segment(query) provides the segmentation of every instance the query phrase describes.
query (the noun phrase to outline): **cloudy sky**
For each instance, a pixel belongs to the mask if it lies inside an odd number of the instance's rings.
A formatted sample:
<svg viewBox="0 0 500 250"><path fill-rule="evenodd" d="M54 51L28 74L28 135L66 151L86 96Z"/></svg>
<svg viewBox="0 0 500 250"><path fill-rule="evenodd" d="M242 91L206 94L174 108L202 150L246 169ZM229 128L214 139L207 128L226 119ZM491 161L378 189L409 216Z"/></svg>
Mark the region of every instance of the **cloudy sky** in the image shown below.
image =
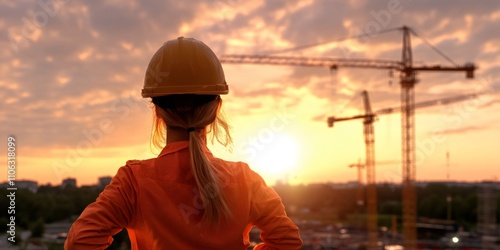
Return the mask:
<svg viewBox="0 0 500 250"><path fill-rule="evenodd" d="M474 79L465 79L464 72L422 72L415 90L417 102L479 92L488 92L480 98L444 106L416 110L417 180L446 180L446 151L450 154L449 168L450 178L454 180L479 181L499 178L500 105L498 88L500 75L500 1L473 1L350 0L287 1L283 0L252 1L232 0L165 1L112 0L92 1L51 0L33 1L0 1L0 131L5 141L12 134L17 140L17 178L55 184L68 177L77 178L80 185L96 183L99 176L112 175L129 159L145 159L158 154L149 144L152 120L151 103L139 97L145 70L150 57L165 41L182 36L201 39L220 56L224 54L266 54L311 57L360 58L400 60L403 34L398 30L381 34L376 33L405 25L412 28L418 36L412 36L414 62L420 64L453 66L424 43L429 42L459 65L473 61L478 67ZM365 158L361 121L345 121L328 129L325 117L357 115L363 112L361 90L368 90L373 110L399 105L400 88L397 71L391 76L387 70L341 68L331 73L327 68L236 64L224 64L230 94L224 97L224 111L233 128L234 145L231 150L211 145L215 155L225 159L246 161L271 184L278 180L294 183L354 181L357 172L347 166ZM381 115L375 126L377 182L401 182L401 145L400 114ZM297 50L288 49L318 43L323 45ZM6 143L1 143L1 152L7 152ZM345 40L365 33L372 35ZM0 182L7 179L6 173L0 176Z"/></svg>

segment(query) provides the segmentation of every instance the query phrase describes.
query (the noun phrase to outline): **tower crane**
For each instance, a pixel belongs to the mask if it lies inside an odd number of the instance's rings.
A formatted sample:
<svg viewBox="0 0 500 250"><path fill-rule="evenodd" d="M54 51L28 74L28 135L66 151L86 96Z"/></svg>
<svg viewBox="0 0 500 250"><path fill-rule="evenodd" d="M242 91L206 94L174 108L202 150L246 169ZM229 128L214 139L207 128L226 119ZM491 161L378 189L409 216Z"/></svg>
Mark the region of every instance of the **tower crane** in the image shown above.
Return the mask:
<svg viewBox="0 0 500 250"><path fill-rule="evenodd" d="M364 202L362 178L362 170L365 166L365 164L363 164L362 165L361 160L359 160L358 163L352 164L349 165L350 168L354 168L353 167L357 168L357 178L358 182L357 199L357 203L360 207L363 206Z"/></svg>
<svg viewBox="0 0 500 250"><path fill-rule="evenodd" d="M360 176L361 167L366 167L367 177L367 214L368 219L367 223L368 235L368 241L369 247L376 247L377 239L377 197L375 177L375 163L374 140L374 129L373 122L377 120L378 115L389 114L402 111L402 107L394 107L381 109L371 113L371 108L367 91L362 91L365 109L365 114L338 118L331 116L327 118L327 125L332 128L335 122L363 119L363 129L366 151L366 164L351 164L350 167L358 167L358 174ZM488 92L477 93L445 98L443 99L432 100L416 103L413 108L419 108L430 107L436 105L444 105L469 99L476 98L480 95ZM358 176L358 180L362 179ZM362 191L358 191L358 195Z"/></svg>
<svg viewBox="0 0 500 250"><path fill-rule="evenodd" d="M331 69L336 69L342 67L386 69L400 72L400 77L401 93L400 97L401 103L402 148L403 196L403 229L404 247L408 250L412 250L416 249L416 221L415 158L414 103L414 87L417 82L416 73L421 71L450 72L454 71L466 73L466 78L474 78L475 65L471 63L463 65L444 66L438 65L428 66L424 64L414 64L411 45L411 34L417 36L416 32L405 25L399 29L403 32L402 55L401 60L390 60L335 58L315 57L317 58L305 57L275 56L265 55L223 55L220 62L227 63L243 63L264 64L327 67Z"/></svg>
<svg viewBox="0 0 500 250"><path fill-rule="evenodd" d="M375 117L371 109L371 104L369 100L369 96L367 90L362 92L365 114L361 117L363 120L363 130L365 142L366 157L364 166L366 169L366 178L367 186L366 184L367 202L367 220L368 242L368 249L377 249L378 236L377 225L377 196L375 174L375 163L374 140L374 128L373 124ZM328 119L329 128L333 126L334 119ZM344 120L353 119L358 119L356 118L344 118Z"/></svg>
<svg viewBox="0 0 500 250"><path fill-rule="evenodd" d="M448 193L446 198L447 206L447 220L450 221L451 221L451 207L452 197L449 192L450 178L450 155L448 150L446 153L446 173L447 189Z"/></svg>

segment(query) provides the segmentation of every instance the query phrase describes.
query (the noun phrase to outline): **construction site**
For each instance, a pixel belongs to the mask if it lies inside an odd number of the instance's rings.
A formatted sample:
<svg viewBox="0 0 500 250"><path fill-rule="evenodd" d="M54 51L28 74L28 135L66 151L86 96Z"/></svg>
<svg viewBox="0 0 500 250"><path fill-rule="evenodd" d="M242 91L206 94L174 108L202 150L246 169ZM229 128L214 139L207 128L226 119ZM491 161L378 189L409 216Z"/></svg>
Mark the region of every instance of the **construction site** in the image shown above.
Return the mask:
<svg viewBox="0 0 500 250"><path fill-rule="evenodd" d="M404 249L403 221L401 195L403 186L394 184L378 184L375 189L379 196L379 215L372 235L368 235L369 219L366 203L367 196L360 199L357 183L344 183L314 184L303 186L291 186L283 183L274 187L282 197L288 213L295 221L301 230L301 235L304 241L304 249L367 249L371 240L375 242L374 249ZM416 182L416 188L419 197L415 229L416 241L415 249L498 249L498 192L500 185L492 182L476 183L463 182ZM252 235L255 242L259 242L259 232L256 228ZM325 196L319 197L318 192ZM469 205L463 205L466 200Z"/></svg>

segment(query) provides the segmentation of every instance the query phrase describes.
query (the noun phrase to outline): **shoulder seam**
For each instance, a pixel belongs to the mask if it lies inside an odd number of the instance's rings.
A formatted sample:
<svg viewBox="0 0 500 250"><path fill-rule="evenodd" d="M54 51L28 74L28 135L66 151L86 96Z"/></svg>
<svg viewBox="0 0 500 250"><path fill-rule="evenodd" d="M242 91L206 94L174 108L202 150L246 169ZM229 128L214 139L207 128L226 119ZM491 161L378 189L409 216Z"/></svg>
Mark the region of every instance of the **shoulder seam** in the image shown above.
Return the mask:
<svg viewBox="0 0 500 250"><path fill-rule="evenodd" d="M128 160L126 163L126 165L140 165L141 161L142 160Z"/></svg>

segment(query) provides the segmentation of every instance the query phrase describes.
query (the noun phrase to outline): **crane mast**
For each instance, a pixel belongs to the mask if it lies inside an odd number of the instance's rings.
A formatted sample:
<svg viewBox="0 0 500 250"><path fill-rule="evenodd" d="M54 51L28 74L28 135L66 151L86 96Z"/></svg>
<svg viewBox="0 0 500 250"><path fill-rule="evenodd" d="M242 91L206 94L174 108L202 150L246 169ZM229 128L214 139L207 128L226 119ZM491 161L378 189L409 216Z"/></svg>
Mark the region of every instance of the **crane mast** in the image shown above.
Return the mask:
<svg viewBox="0 0 500 250"><path fill-rule="evenodd" d="M350 164L349 166L350 168L355 167L357 168L357 181L358 179L357 200L356 202L361 208L364 204L363 185L362 176L362 167L363 169L365 165L361 163L361 160L359 160L357 164Z"/></svg>
<svg viewBox="0 0 500 250"><path fill-rule="evenodd" d="M415 72L412 68L413 61L412 56L410 35L409 28L405 26L403 29L403 44L402 59L403 69L400 76L401 92L401 106L402 114L401 118L402 134L402 171L403 175L402 186L403 231L404 249L416 249L416 194L415 183L416 179L415 170L415 144L414 103L415 99L414 92L414 86L416 82Z"/></svg>
<svg viewBox="0 0 500 250"><path fill-rule="evenodd" d="M354 119L363 119L363 131L364 135L366 156L365 160L365 164L357 164L350 165L358 167L358 181L361 186L361 177L360 175L362 166L366 168L367 190L367 220L368 242L368 249L373 250L378 249L377 242L378 244L378 228L377 224L378 220L377 211L377 195L375 171L375 161L374 138L374 127L373 123L375 119L375 115L372 111L367 90L362 92L364 107L364 115L360 115L351 117L336 119L333 117L328 117L328 126L332 128L334 122L351 120ZM358 190L358 197L362 191Z"/></svg>
<svg viewBox="0 0 500 250"><path fill-rule="evenodd" d="M378 244L377 217L377 196L375 172L375 163L374 140L374 127L373 123L374 119L367 90L362 92L365 111L366 116L363 121L363 128L364 132L366 156L365 163L367 178L367 220L368 242L368 249L378 249L377 242Z"/></svg>
<svg viewBox="0 0 500 250"><path fill-rule="evenodd" d="M364 107L364 115L360 115L351 117L335 119L335 117L328 117L328 126L333 127L334 122L351 120L356 119L363 119L363 131L364 135L366 156L364 164L350 165L358 167L358 181L361 186L361 179L360 175L362 166L366 168L367 190L367 220L368 242L368 249L373 250L378 249L377 242L378 244L377 207L377 192L376 188L375 165L374 136L374 127L373 123L375 119L375 115L372 111L367 90L362 92ZM358 195L361 193L358 189Z"/></svg>

